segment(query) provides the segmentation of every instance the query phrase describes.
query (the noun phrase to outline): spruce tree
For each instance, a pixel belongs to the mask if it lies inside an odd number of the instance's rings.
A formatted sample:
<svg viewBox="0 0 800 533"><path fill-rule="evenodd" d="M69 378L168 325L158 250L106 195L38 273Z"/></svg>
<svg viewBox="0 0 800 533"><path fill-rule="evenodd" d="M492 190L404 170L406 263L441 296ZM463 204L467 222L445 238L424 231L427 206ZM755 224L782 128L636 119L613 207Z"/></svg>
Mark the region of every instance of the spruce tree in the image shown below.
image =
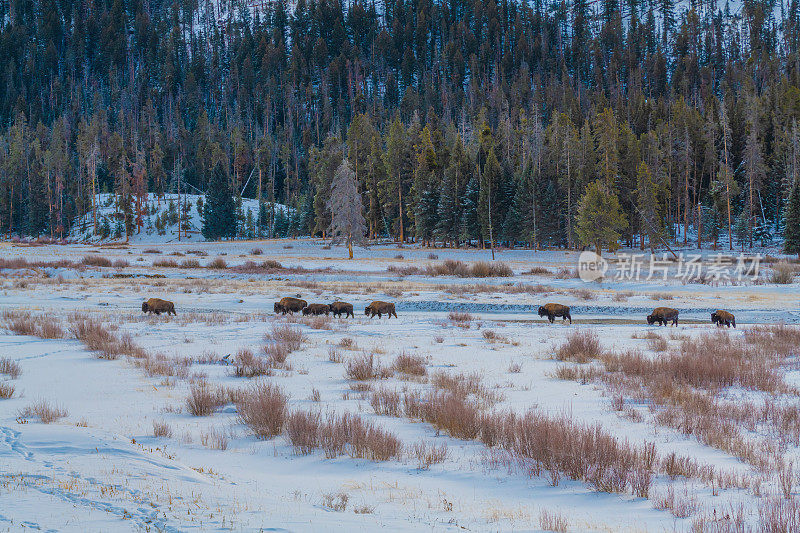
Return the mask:
<svg viewBox="0 0 800 533"><path fill-rule="evenodd" d="M788 254L797 254L800 258L800 181L796 181L793 186L785 207L784 220L784 252Z"/></svg>
<svg viewBox="0 0 800 533"><path fill-rule="evenodd" d="M232 195L227 174L222 164L218 162L213 171L210 185L204 204L202 234L206 239L211 241L235 237L237 226L236 205Z"/></svg>
<svg viewBox="0 0 800 533"><path fill-rule="evenodd" d="M596 180L588 185L584 194L580 201L576 218L576 228L579 239L583 245L593 245L598 255L602 253L602 247L615 247L621 236L620 232L628 227L628 222L617 197L601 180Z"/></svg>

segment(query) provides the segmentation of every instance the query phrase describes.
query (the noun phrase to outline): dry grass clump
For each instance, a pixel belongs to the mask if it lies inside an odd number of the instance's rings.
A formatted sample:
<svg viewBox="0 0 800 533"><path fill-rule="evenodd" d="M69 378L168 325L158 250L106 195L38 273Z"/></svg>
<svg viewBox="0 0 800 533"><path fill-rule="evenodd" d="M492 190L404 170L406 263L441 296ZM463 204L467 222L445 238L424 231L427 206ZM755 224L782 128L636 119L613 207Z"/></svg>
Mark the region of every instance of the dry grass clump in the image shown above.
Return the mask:
<svg viewBox="0 0 800 533"><path fill-rule="evenodd" d="M274 324L270 333L265 334L265 340L271 340L276 343L283 344L289 353L299 350L306 339L299 328L294 327L288 324Z"/></svg>
<svg viewBox="0 0 800 533"><path fill-rule="evenodd" d="M427 369L426 359L420 355L407 354L404 352L397 356L392 366L395 371L407 375L420 377L426 375Z"/></svg>
<svg viewBox="0 0 800 533"><path fill-rule="evenodd" d="M200 262L196 259L186 259L181 262L180 267L186 269L197 269L201 268L201 266Z"/></svg>
<svg viewBox="0 0 800 533"><path fill-rule="evenodd" d="M152 377L174 377L184 379L189 376L190 361L187 359L172 359L161 353L157 353L153 355L147 354L143 357L136 357L132 358L134 365L143 369L147 376Z"/></svg>
<svg viewBox="0 0 800 533"><path fill-rule="evenodd" d="M602 352L601 346L597 334L590 330L575 330L568 335L567 340L555 351L555 359L562 361L570 361L580 363L585 363L595 359L601 356Z"/></svg>
<svg viewBox="0 0 800 533"><path fill-rule="evenodd" d="M542 509L540 513L539 522L541 529L545 531L550 531L558 533L568 533L568 520L562 515L556 512L545 509Z"/></svg>
<svg viewBox="0 0 800 533"><path fill-rule="evenodd" d="M389 378L392 374L391 368L384 368L374 354L363 354L350 359L347 363L346 368L346 375L349 379L357 381L366 381L377 378L382 379Z"/></svg>
<svg viewBox="0 0 800 533"><path fill-rule="evenodd" d="M780 284L789 284L793 283L797 267L787 262L779 262L773 266L773 270L769 279L771 283Z"/></svg>
<svg viewBox="0 0 800 533"><path fill-rule="evenodd" d="M207 264L207 268L213 269L222 270L227 268L227 262L221 257L216 257Z"/></svg>
<svg viewBox="0 0 800 533"><path fill-rule="evenodd" d="M56 421L61 418L68 416L67 410L61 406L56 405L52 405L44 399L40 399L20 410L18 413L18 419L25 420L34 418L38 418L41 423L48 424Z"/></svg>
<svg viewBox="0 0 800 533"><path fill-rule="evenodd" d="M69 329L72 336L82 342L91 351L95 352L100 359L114 360L122 356L128 356L139 359L147 356L143 349L137 345L129 334L119 336L111 331L104 323L80 313L73 313L70 317L71 323Z"/></svg>
<svg viewBox="0 0 800 533"><path fill-rule="evenodd" d="M261 358L255 356L251 350L243 348L237 351L235 358L235 366L234 375L237 377L245 377L250 378L258 376L267 376L272 375L272 371L268 362Z"/></svg>
<svg viewBox="0 0 800 533"><path fill-rule="evenodd" d="M343 512L346 510L349 499L348 495L342 491L338 493L327 493L322 495L322 506L333 511L339 512Z"/></svg>
<svg viewBox="0 0 800 533"><path fill-rule="evenodd" d="M516 346L518 343L509 339L509 338L501 335L493 330L487 329L482 332L483 338L488 342L492 344L496 343L511 344Z"/></svg>
<svg viewBox="0 0 800 533"><path fill-rule="evenodd" d="M171 438L173 434L173 430L166 421L160 421L152 420L153 428L153 436L163 438Z"/></svg>
<svg viewBox="0 0 800 533"><path fill-rule="evenodd" d="M552 271L544 267L539 266L535 266L522 273L524 275L552 275L553 273Z"/></svg>
<svg viewBox="0 0 800 533"><path fill-rule="evenodd" d="M337 345L341 348L349 350L357 350L358 347L355 341L352 337L343 337Z"/></svg>
<svg viewBox="0 0 800 533"><path fill-rule="evenodd" d="M473 317L470 313L466 312L461 312L451 311L448 315L448 319L455 325L462 328L466 329L470 329Z"/></svg>
<svg viewBox="0 0 800 533"><path fill-rule="evenodd" d="M204 380L200 380L191 385L189 395L186 399L186 405L189 413L195 416L209 416L217 409L227 404L229 395L224 389L213 387Z"/></svg>
<svg viewBox="0 0 800 533"><path fill-rule="evenodd" d="M669 346L667 339L657 334L653 334L647 337L648 342L647 343L649 349L655 352L665 352L668 350Z"/></svg>
<svg viewBox="0 0 800 533"><path fill-rule="evenodd" d="M405 396L404 401L407 416L427 422L456 438L471 440L477 438L480 433L480 425L481 413L476 403L468 400L463 397L444 390L431 391L424 397L412 394Z"/></svg>
<svg viewBox="0 0 800 533"><path fill-rule="evenodd" d="M418 470L428 470L431 465L444 462L447 458L449 451L447 444L444 442L438 445L434 443L429 443L423 440L414 444L409 452L410 457L416 460Z"/></svg>
<svg viewBox="0 0 800 533"><path fill-rule="evenodd" d="M285 267L279 262L275 260L266 260L261 262L247 261L240 265L235 265L230 267L231 271L242 274L266 274L289 273L298 273L307 272L307 270L301 267Z"/></svg>
<svg viewBox="0 0 800 533"><path fill-rule="evenodd" d="M288 414L288 396L277 386L262 380L240 394L236 402L237 409L241 422L250 427L259 439L269 439L281 433Z"/></svg>
<svg viewBox="0 0 800 533"><path fill-rule="evenodd" d="M4 382L0 382L0 399L8 399L12 398L15 392L15 387L9 383Z"/></svg>
<svg viewBox="0 0 800 533"><path fill-rule="evenodd" d="M229 443L228 437L223 433L213 427L201 433L201 444L205 447L217 450L226 450Z"/></svg>
<svg viewBox="0 0 800 533"><path fill-rule="evenodd" d="M94 255L90 256L86 256L82 259L81 263L87 266L104 267L112 267L112 262L108 258L101 256Z"/></svg>
<svg viewBox="0 0 800 533"><path fill-rule="evenodd" d="M174 268L179 268L179 263L174 259L170 259L167 258L153 261L153 267Z"/></svg>
<svg viewBox="0 0 800 533"><path fill-rule="evenodd" d="M767 533L779 533L800 531L800 502L793 497L788 499L776 497L771 497L760 503L758 512L759 516L757 531L761 531Z"/></svg>
<svg viewBox="0 0 800 533"><path fill-rule="evenodd" d="M114 261L113 262L113 267L116 268L126 268L130 266L130 262L124 259L118 259Z"/></svg>
<svg viewBox="0 0 800 533"><path fill-rule="evenodd" d="M4 310L2 313L2 318L7 329L12 332L21 335L34 336L45 339L57 339L64 338L65 334L59 318L50 314L35 314L25 311L20 311Z"/></svg>
<svg viewBox="0 0 800 533"><path fill-rule="evenodd" d="M2 357L0 360L0 373L8 376L12 379L17 379L21 374L21 368L17 362L7 357Z"/></svg>
<svg viewBox="0 0 800 533"><path fill-rule="evenodd" d="M570 292L582 300L587 301L594 300L598 297L594 291L584 288L579 289L575 289Z"/></svg>
<svg viewBox="0 0 800 533"><path fill-rule="evenodd" d="M382 387L372 392L370 399L370 403L373 409L376 414L397 417L401 417L401 400L400 395L396 390L392 390Z"/></svg>
<svg viewBox="0 0 800 533"><path fill-rule="evenodd" d="M287 436L298 453L307 454L318 448L323 450L327 459L344 455L376 461L385 461L399 457L402 452L402 443L395 435L380 428L356 415L348 413L339 414L329 413L324 419L317 413L294 412L289 418L287 425Z"/></svg>
<svg viewBox="0 0 800 533"><path fill-rule="evenodd" d="M470 277L509 277L513 276L513 271L507 264L500 262L490 262L480 261L470 264L457 260L448 259L441 263L428 265L424 268L413 266L401 267L393 265L386 268L388 272L401 275L454 276L467 278Z"/></svg>
<svg viewBox="0 0 800 533"><path fill-rule="evenodd" d="M577 269L566 267L560 267L554 274L555 278L560 279L573 279L579 277Z"/></svg>

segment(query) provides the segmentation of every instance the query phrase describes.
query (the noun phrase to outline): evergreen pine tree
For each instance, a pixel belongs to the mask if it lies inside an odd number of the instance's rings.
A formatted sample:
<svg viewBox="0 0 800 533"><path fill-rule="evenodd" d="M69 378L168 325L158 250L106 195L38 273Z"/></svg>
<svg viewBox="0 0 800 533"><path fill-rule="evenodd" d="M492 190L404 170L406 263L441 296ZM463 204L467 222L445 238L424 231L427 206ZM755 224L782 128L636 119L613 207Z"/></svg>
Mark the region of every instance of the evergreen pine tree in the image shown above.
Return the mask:
<svg viewBox="0 0 800 533"><path fill-rule="evenodd" d="M477 172L474 172L468 182L462 202L461 240L471 241L481 238L481 228L478 213L478 207L480 191L480 186L477 177Z"/></svg>
<svg viewBox="0 0 800 533"><path fill-rule="evenodd" d="M222 163L218 162L213 170L209 191L206 196L203 216L202 235L209 241L235 237L237 221L236 214L236 206L230 189L228 177Z"/></svg>
<svg viewBox="0 0 800 533"><path fill-rule="evenodd" d="M628 227L628 222L617 197L600 179L588 184L584 194L580 201L576 218L576 228L578 237L582 244L595 246L596 254L600 255L604 246L614 248L621 237L621 232Z"/></svg>
<svg viewBox="0 0 800 533"><path fill-rule="evenodd" d="M786 204L784 215L784 252L788 254L798 254L800 257L800 181L796 181L793 186Z"/></svg>

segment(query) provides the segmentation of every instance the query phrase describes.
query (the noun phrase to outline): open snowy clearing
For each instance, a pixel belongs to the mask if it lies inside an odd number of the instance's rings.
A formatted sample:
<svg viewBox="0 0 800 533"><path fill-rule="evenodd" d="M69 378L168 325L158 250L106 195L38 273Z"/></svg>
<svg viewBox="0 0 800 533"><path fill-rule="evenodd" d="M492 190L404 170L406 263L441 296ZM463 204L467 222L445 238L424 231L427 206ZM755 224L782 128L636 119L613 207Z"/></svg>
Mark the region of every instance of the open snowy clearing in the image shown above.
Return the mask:
<svg viewBox="0 0 800 533"><path fill-rule="evenodd" d="M753 424L739 419L718 435L698 425L688 432L631 372L607 380L600 351L619 355L635 349L654 362L706 342L750 347L763 324L798 323L798 285L612 281L588 284L558 271L575 267L577 253L504 251L497 257L511 268L515 276L481 278L398 273L397 267L434 265L450 259L468 262L488 260L488 251L373 247L348 262L345 250L315 240L257 242L144 244L128 246L30 246L2 244L0 358L16 363L18 371L0 374L0 384L14 389L10 399L0 400L0 531L36 528L64 531L351 530L355 527L396 530L455 530L686 531L704 524L763 524L763 510L795 493L790 463L799 464L793 418L778 424L769 415ZM598 424L604 433L641 450L652 443L659 466L671 456L692 461L693 467L654 467L647 497L637 495L629 479L620 490L599 490L593 481L571 478L566 469L555 479L549 466L523 460L501 445L488 446L485 437L469 438L407 410L415 395L456 390L458 382L472 384L463 401L475 402L483 415L529 411L579 424ZM288 398L287 413L353 414L398 438L402 450L378 461L347 447L331 455L318 445L303 455L286 428L260 439L241 417L242 391L252 391L258 382L276 385ZM696 388L721 405L767 405L786 414L799 408L797 354L783 346L776 370L781 386L736 380L724 387ZM350 301L355 305L355 318L275 316L271 305L282 296L299 296L310 302ZM596 339L602 348L587 363L553 358L570 339L583 335ZM643 316L662 304L682 310L679 328L648 326ZM549 300L572 306L573 323L548 324L535 310ZM177 316L144 316L140 302L155 296L176 302ZM202 389L223 394L206 416L194 416L188 398ZM88 322L109 333L116 348L90 348L91 337L74 332ZM364 306L374 299L396 302L398 318L365 318ZM735 312L738 328L719 332L709 324L708 312L721 308ZM63 412L47 425L25 408L46 405ZM355 363L371 358L374 375L358 378ZM280 354L288 335L300 333L296 346ZM401 354L421 366L412 372L397 362ZM563 369L598 371L574 380ZM790 337L799 329L792 324L779 334ZM695 413L682 403L686 420ZM248 350L256 361L243 365ZM536 266L547 270L525 275Z"/></svg>

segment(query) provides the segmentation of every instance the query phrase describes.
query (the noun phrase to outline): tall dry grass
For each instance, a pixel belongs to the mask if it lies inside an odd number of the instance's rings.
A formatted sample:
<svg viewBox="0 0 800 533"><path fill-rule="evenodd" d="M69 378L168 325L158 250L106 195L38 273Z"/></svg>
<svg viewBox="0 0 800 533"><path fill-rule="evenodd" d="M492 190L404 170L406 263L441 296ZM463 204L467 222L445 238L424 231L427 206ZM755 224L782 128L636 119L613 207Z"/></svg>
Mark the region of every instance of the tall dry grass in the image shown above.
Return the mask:
<svg viewBox="0 0 800 533"><path fill-rule="evenodd" d="M288 396L277 386L268 382L261 381L242 392L237 398L236 405L240 420L251 429L259 439L269 439L281 433L288 414Z"/></svg>

